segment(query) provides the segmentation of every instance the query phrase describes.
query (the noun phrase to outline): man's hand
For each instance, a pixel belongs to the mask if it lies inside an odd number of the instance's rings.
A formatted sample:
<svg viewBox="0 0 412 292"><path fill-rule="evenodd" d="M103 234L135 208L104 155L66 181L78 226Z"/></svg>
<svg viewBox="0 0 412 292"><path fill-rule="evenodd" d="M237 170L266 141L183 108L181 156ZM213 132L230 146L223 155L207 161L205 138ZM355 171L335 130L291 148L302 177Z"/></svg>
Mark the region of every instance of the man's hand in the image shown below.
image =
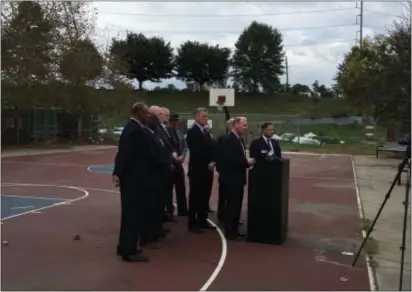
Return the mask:
<svg viewBox="0 0 412 292"><path fill-rule="evenodd" d="M172 157L175 161L177 157L177 153L175 152L172 153Z"/></svg>
<svg viewBox="0 0 412 292"><path fill-rule="evenodd" d="M248 158L247 161L249 166L251 166L255 164L256 162L254 158Z"/></svg>
<svg viewBox="0 0 412 292"><path fill-rule="evenodd" d="M210 162L212 163L209 163L208 167L210 171L214 171L215 166L215 162Z"/></svg>
<svg viewBox="0 0 412 292"><path fill-rule="evenodd" d="M115 188L116 186L116 188L119 187L119 180L118 176L114 175L112 175L112 182Z"/></svg>
<svg viewBox="0 0 412 292"><path fill-rule="evenodd" d="M176 162L181 163L183 163L185 159L186 158L182 155L183 156L179 156L176 158Z"/></svg>

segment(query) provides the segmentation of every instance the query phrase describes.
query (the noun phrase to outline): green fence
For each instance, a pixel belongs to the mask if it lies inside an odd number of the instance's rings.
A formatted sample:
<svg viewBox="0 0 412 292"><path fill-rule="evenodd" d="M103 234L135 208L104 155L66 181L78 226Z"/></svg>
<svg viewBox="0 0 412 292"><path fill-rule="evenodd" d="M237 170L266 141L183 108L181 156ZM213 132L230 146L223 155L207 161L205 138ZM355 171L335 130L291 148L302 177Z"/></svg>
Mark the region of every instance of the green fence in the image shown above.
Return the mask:
<svg viewBox="0 0 412 292"><path fill-rule="evenodd" d="M34 109L22 111L2 110L2 145L17 145L31 143L54 142L60 140L66 141L81 140L95 140L97 135L98 121L95 115L73 115L58 109L52 109L34 108Z"/></svg>

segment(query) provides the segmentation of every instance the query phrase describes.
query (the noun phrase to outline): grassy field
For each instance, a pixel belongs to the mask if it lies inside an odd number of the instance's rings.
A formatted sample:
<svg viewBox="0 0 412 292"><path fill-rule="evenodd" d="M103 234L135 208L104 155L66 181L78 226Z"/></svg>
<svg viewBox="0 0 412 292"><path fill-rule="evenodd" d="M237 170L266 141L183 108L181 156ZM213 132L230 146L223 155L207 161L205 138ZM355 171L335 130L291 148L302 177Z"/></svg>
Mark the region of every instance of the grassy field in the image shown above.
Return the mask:
<svg viewBox="0 0 412 292"><path fill-rule="evenodd" d="M231 113L236 114L242 113L255 114L284 115L301 115L307 117L340 117L345 116L360 115L359 109L349 104L346 100L324 99L316 103L312 99L305 96L285 94L256 94L236 93L235 100L235 107L230 108ZM196 107L205 107L209 109L211 114L218 113L215 107L209 108L209 96L208 92L144 92L138 93L107 91L109 92L101 92L109 98L119 100L119 107L118 112L122 115L128 116L130 108L130 104L135 101L142 101L151 105L155 105L165 106L181 114L191 114Z"/></svg>
<svg viewBox="0 0 412 292"><path fill-rule="evenodd" d="M383 142L385 138L385 129L381 127L377 127L375 130L375 135L372 139L365 136L365 128L361 125L354 124L345 126L331 125L324 125L300 126L300 134L311 132L319 136L322 141L326 141L324 145L301 145L284 141L280 141L283 151L303 152L326 153L334 153L360 155L374 155L375 153L377 144ZM342 144L339 142L341 141L345 142Z"/></svg>

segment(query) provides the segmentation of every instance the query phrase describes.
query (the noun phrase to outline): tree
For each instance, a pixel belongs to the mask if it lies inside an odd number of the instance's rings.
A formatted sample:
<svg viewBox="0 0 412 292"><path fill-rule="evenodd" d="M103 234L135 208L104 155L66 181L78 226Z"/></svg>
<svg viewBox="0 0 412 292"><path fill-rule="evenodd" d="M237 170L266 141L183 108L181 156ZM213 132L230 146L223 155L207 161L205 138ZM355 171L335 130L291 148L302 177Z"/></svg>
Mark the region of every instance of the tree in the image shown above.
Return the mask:
<svg viewBox="0 0 412 292"><path fill-rule="evenodd" d="M281 34L277 29L265 24L254 21L250 26L245 29L239 37L235 45L235 51L232 61L234 81L245 91L254 92L259 92L261 88L266 92L274 92L278 91L281 85L280 80L280 76L284 73L283 58L284 60L283 44L282 46L283 39Z"/></svg>
<svg viewBox="0 0 412 292"><path fill-rule="evenodd" d="M203 89L203 85L207 83L219 82L223 83L227 77L229 65L230 49L213 46L203 43L187 41L178 48L175 62L176 66L175 69L177 78L189 82L196 81L201 89Z"/></svg>
<svg viewBox="0 0 412 292"><path fill-rule="evenodd" d="M147 81L158 82L162 79L164 79L172 77L172 71L174 67L174 63L173 50L170 44L166 42L163 38L156 37L148 38L142 34L128 33L125 40L119 40L113 39L110 49L110 54L124 64L122 73L130 79L136 79L139 84L139 91L142 91L143 87L143 82Z"/></svg>
<svg viewBox="0 0 412 292"><path fill-rule="evenodd" d="M103 57L99 53L96 47L90 39L83 40L78 40L62 53L60 64L60 72L63 78L73 85L86 85L86 82L94 80L101 75L103 67Z"/></svg>
<svg viewBox="0 0 412 292"><path fill-rule="evenodd" d="M298 83L296 84L294 84L291 88L291 92L294 94L307 93L307 94L311 93L309 86Z"/></svg>
<svg viewBox="0 0 412 292"><path fill-rule="evenodd" d="M7 2L2 5L2 44L1 48L2 76L3 82L8 82L12 84L27 85L40 82L46 82L50 77L53 65L53 30L52 23L46 18L42 7L39 3L30 1L25 1L21 2Z"/></svg>

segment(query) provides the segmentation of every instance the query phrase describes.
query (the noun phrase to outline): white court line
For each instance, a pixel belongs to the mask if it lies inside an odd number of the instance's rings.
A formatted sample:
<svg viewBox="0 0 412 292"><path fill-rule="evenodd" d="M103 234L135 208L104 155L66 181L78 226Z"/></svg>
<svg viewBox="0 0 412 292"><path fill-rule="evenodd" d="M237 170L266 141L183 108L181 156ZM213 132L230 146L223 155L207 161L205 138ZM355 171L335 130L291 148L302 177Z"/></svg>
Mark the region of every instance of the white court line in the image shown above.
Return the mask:
<svg viewBox="0 0 412 292"><path fill-rule="evenodd" d="M360 220L364 219L364 212L361 199L356 173L355 163L353 157L354 156L351 156L352 168L353 172L356 195ZM368 253L366 253L366 262L368 274L370 290L375 291L379 290L378 288L378 284L375 272L372 267L371 264L371 259ZM366 239L366 233L364 229L362 228L361 233L362 231L362 237Z"/></svg>
<svg viewBox="0 0 412 292"><path fill-rule="evenodd" d="M13 207L9 209L11 210L24 209L35 208L35 206L20 206L18 207Z"/></svg>
<svg viewBox="0 0 412 292"><path fill-rule="evenodd" d="M11 195L7 195L1 194L1 197L9 197L13 198L32 199L49 200L62 201L67 201L70 199L57 198L45 197L27 196ZM1 185L8 187L6 186L11 186L9 187L13 186L6 183L4 183Z"/></svg>
<svg viewBox="0 0 412 292"><path fill-rule="evenodd" d="M102 173L109 174L112 172L108 172L104 170L93 170L91 169L95 167L99 168L106 167L110 165L90 165L87 167L87 171L94 173ZM112 166L111 164L110 166Z"/></svg>
<svg viewBox="0 0 412 292"><path fill-rule="evenodd" d="M15 161L2 161L2 163L13 164L25 164L39 166L48 166L67 167L81 167L83 168L89 166L87 165L78 164L66 163L56 163L38 162L33 162Z"/></svg>
<svg viewBox="0 0 412 292"><path fill-rule="evenodd" d="M89 192L86 190L82 188L70 186L55 185L41 184L16 183L2 183L2 186L18 186L39 187L50 187L63 188L76 190L84 193L84 195L80 197L73 199L67 200L62 202L39 208L13 215L3 218L1 218L1 221L21 216L26 214L39 212L39 211L47 209L61 205L64 205L68 203L66 202L73 202L81 200L89 196Z"/></svg>
<svg viewBox="0 0 412 292"><path fill-rule="evenodd" d="M208 289L216 279L221 271L223 267L227 257L227 242L225 237L222 231L217 224L215 224L212 220L208 219L207 220L211 225L215 227L217 232L220 237L221 241L221 255L218 263L215 269L209 278L199 290L200 291L207 291ZM97 191L113 193L119 193L118 191L112 190L93 188L83 188L92 191Z"/></svg>

